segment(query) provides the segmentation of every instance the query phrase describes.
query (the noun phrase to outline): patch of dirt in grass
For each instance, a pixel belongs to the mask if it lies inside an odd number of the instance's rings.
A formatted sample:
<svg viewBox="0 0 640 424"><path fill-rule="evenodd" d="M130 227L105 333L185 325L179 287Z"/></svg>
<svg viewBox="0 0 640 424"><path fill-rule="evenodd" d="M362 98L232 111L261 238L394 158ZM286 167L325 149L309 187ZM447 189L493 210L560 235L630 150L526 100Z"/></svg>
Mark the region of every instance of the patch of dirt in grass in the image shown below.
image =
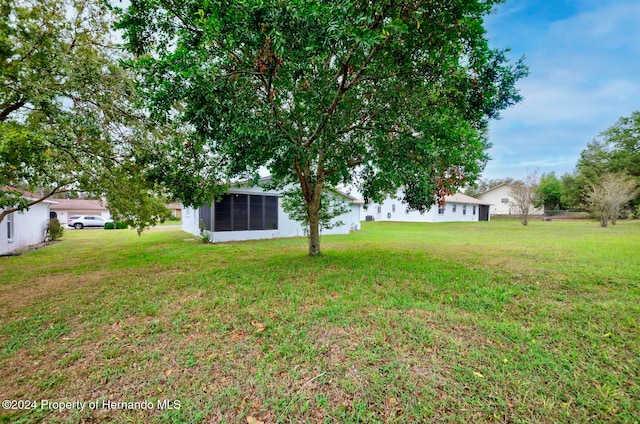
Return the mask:
<svg viewBox="0 0 640 424"><path fill-rule="evenodd" d="M0 397L3 399L25 399L24 394L24 380L28 380L35 371L32 358L23 350L19 350L10 360L0 362L0 381L3 381L0 385Z"/></svg>
<svg viewBox="0 0 640 424"><path fill-rule="evenodd" d="M64 274L53 274L34 277L27 281L17 284L7 285L0 288L0 309L7 311L20 309L35 303L44 298L53 298L60 295L69 293L83 287L99 283L105 280L110 275L103 273L87 273L81 276Z"/></svg>
<svg viewBox="0 0 640 424"><path fill-rule="evenodd" d="M66 296L75 297L79 289L91 286L99 286L107 282L120 280L125 274L128 280L136 280L140 282L151 281L156 281L161 278L167 278L172 275L180 274L184 271L178 268L160 269L155 269L151 266L144 269L108 271L99 271L85 272L81 275L69 274L52 274L36 276L17 284L6 285L0 287L0 309L6 310L8 316L12 310L23 309L31 305L40 303L44 299L52 299L59 298L62 302Z"/></svg>

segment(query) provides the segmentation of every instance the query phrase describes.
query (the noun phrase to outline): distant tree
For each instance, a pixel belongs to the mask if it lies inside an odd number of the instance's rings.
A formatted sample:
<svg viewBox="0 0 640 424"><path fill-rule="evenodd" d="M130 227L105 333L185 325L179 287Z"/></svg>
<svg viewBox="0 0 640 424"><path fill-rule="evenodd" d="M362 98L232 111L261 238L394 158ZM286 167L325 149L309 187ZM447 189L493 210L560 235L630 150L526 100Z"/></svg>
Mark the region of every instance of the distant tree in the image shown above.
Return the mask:
<svg viewBox="0 0 640 424"><path fill-rule="evenodd" d="M615 125L603 132L601 136L606 144L612 146L611 157L611 171L616 172L623 172L636 177L640 176L640 111L635 111L628 117L621 117Z"/></svg>
<svg viewBox="0 0 640 424"><path fill-rule="evenodd" d="M532 209L536 203L536 192L538 184L537 170L524 177L526 178L522 181L517 181L512 184L512 188L510 194L511 200L510 205L520 217L522 225L527 226L528 224L528 219Z"/></svg>
<svg viewBox="0 0 640 424"><path fill-rule="evenodd" d="M597 183L592 183L589 187L587 194L587 203L591 211L600 221L602 227L607 227L610 219L613 226L616 224L616 220L622 209L632 199L638 194L638 184L636 179L627 175L610 173L602 176Z"/></svg>
<svg viewBox="0 0 640 424"><path fill-rule="evenodd" d="M547 210L557 210L562 209L562 204L563 184L561 179L557 178L554 172L547 174L542 174L536 190L536 207L543 207Z"/></svg>
<svg viewBox="0 0 640 424"><path fill-rule="evenodd" d="M322 195L325 187L356 184L366 199L378 201L404 187L404 200L410 208L424 211L447 194L478 177L487 160L487 125L502 110L521 100L514 83L528 72L521 60L511 65L503 51L490 50L483 21L498 0L467 0L436 2L393 0L279 1L269 0L220 1L216 0L131 0L119 23L131 52L135 54L141 90L154 120L179 124L189 133L188 145L155 145L159 155L195 152L205 169L226 178L253 177L265 166L271 174L274 189L296 184L300 187L309 224L309 256L319 255ZM199 178L175 178L188 173L174 166L175 172L157 176L173 193L180 191L183 204L196 206L205 194Z"/></svg>
<svg viewBox="0 0 640 424"><path fill-rule="evenodd" d="M622 117L611 127L600 134L598 139L593 140L580 154L572 180L571 193L583 204L587 205L592 192L592 185L598 182L601 177L608 173L621 173L640 178L640 111L635 111L628 117ZM640 198L638 197L632 200L633 207L640 205Z"/></svg>
<svg viewBox="0 0 640 424"><path fill-rule="evenodd" d="M578 181L576 173L566 173L561 176L562 187L561 202L564 208L574 208L582 206L582 188Z"/></svg>
<svg viewBox="0 0 640 424"><path fill-rule="evenodd" d="M475 197L497 186L504 184L513 184L516 179L509 177L504 178L492 179L487 180L481 179L469 186L465 189L464 194L469 195L467 196Z"/></svg>
<svg viewBox="0 0 640 424"><path fill-rule="evenodd" d="M576 167L580 174L588 180L596 180L606 173L611 171L613 166L612 161L613 156L612 151L612 145L601 139L593 139L580 154Z"/></svg>

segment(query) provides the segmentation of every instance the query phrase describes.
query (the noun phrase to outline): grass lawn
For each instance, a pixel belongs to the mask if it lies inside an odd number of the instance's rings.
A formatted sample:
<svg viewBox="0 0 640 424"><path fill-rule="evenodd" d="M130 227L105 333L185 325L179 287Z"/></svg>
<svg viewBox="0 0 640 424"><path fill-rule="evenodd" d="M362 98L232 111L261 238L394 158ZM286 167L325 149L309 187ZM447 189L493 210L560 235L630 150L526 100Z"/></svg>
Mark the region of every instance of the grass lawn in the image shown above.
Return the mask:
<svg viewBox="0 0 640 424"><path fill-rule="evenodd" d="M0 398L27 401L10 405L28 410L0 409L0 422L221 422L236 423L311 422L344 423L355 422L638 422L640 403L640 222L623 222L605 229L590 221L534 221L524 228L516 221L506 220L485 223L418 224L366 223L357 234L322 238L324 257L307 258L305 238L203 246L174 227L159 227L137 238L134 231L67 231L62 241L22 256L0 258ZM84 409L52 402L85 402Z"/></svg>

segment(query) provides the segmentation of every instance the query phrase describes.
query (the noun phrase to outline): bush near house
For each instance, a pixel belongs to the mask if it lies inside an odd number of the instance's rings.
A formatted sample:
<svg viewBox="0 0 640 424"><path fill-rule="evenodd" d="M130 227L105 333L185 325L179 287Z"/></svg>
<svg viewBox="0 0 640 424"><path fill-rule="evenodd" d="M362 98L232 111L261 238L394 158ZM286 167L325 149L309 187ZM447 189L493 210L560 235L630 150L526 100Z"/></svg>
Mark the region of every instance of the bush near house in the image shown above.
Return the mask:
<svg viewBox="0 0 640 424"><path fill-rule="evenodd" d="M50 218L50 219L47 225L47 234L48 238L52 241L59 240L62 236L64 232L64 227L62 226L57 218Z"/></svg>
<svg viewBox="0 0 640 424"><path fill-rule="evenodd" d="M127 225L121 222L115 221L117 222L109 222L105 224L104 228L105 230L116 229L126 229L127 227Z"/></svg>

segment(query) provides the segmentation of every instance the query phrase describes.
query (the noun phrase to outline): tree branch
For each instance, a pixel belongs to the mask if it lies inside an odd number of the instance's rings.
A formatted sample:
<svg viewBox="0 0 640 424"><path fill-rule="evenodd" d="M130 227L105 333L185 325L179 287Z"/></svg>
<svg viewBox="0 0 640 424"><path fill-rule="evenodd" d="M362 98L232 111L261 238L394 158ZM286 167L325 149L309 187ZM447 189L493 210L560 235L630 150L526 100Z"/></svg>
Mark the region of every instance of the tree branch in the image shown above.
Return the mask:
<svg viewBox="0 0 640 424"><path fill-rule="evenodd" d="M384 39L382 43L377 44L368 55L360 69L353 79L347 84L347 78L350 72L350 63L353 56L359 47L357 43L348 53L346 59L342 64L342 68L339 74L341 78L340 84L332 102L327 111L323 116L322 120L314 132L303 146L308 147L314 143L317 138L327 125L329 120L337 108L339 102L345 93L360 81L362 76L377 53L390 39L390 35ZM374 30L384 21L385 11L384 9L376 18L369 28L369 30Z"/></svg>
<svg viewBox="0 0 640 424"><path fill-rule="evenodd" d="M4 122L7 119L8 115L24 106L27 102L22 99L18 99L18 100L12 103L7 104L3 105L2 109L0 112L0 122Z"/></svg>
<svg viewBox="0 0 640 424"><path fill-rule="evenodd" d="M266 79L264 74L258 74L259 78L262 82L265 90L265 94L266 98L271 110L275 123L278 128L294 145L298 145L298 140L284 127L279 116L278 108L275 102L275 93L272 93L272 83L271 79Z"/></svg>
<svg viewBox="0 0 640 424"><path fill-rule="evenodd" d="M42 197L30 202L27 207L27 209L37 204L42 202L50 197L59 191L63 187L70 183L65 184L56 186L52 191ZM6 216L14 212L21 210L21 208L15 207L5 209L0 212L0 224ZM25 197L27 196L22 196Z"/></svg>
<svg viewBox="0 0 640 424"><path fill-rule="evenodd" d="M175 8L177 7L174 1L168 0L164 0L166 1L162 1L163 6L176 18L179 20L182 25L180 27L189 31L199 36L203 36L204 32L196 27L191 26L186 19L181 16Z"/></svg>

